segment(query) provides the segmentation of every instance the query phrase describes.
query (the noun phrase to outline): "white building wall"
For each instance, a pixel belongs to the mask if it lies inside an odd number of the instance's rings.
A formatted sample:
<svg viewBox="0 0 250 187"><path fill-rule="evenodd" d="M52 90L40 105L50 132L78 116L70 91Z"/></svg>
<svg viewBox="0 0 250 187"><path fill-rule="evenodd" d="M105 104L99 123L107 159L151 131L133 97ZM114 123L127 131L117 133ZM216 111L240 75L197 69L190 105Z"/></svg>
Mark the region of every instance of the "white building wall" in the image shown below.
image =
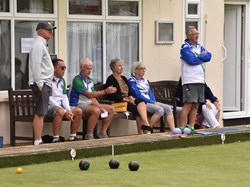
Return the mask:
<svg viewBox="0 0 250 187"><path fill-rule="evenodd" d="M184 39L183 30L183 12L184 0L142 0L142 11L141 48L141 59L147 66L146 76L150 81L165 80L163 79L174 80L178 80L180 75L181 68L181 64L179 56L179 51ZM202 36L208 50L212 52L213 57L211 62L206 66L207 70L206 76L208 84L219 99L223 101L222 95L223 91L223 63L221 62L223 58L223 50L221 46L223 39L224 6L224 0L203 0L202 30L203 30ZM56 44L56 52L60 58L67 59L67 33L66 29L67 5L67 0L57 0L58 5L57 14L57 24L58 24ZM174 43L167 45L155 45L155 20L167 20L174 21ZM0 117L1 121L0 128L0 136L4 136L4 144L9 144L9 112L6 93L6 95L0 95ZM135 122L130 122L127 125L127 121L117 120L111 124L111 135L113 136L117 135L136 134L137 131ZM17 130L21 133L25 132L30 134L32 131L31 123ZM69 133L69 125L63 125L62 131L62 135L67 138ZM51 125L45 125L44 134L51 134ZM207 18L207 24L204 24L205 15ZM206 34L204 36L204 30L206 30ZM65 63L69 66L69 61Z"/></svg>

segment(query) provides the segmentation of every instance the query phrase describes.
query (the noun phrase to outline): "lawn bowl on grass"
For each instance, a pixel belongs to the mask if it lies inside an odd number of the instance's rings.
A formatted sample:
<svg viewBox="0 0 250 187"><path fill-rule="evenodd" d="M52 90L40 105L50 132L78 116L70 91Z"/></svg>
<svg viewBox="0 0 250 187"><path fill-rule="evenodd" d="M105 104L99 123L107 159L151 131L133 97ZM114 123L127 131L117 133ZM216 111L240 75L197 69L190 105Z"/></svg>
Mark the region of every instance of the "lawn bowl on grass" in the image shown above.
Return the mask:
<svg viewBox="0 0 250 187"><path fill-rule="evenodd" d="M128 165L128 166L131 172L132 171L137 171L139 168L139 163L136 161L130 161Z"/></svg>
<svg viewBox="0 0 250 187"><path fill-rule="evenodd" d="M79 168L82 170L88 170L90 166L90 163L86 160L81 160L79 163Z"/></svg>
<svg viewBox="0 0 250 187"><path fill-rule="evenodd" d="M109 162L109 167L112 169L118 169L120 164L118 160L114 159L111 159Z"/></svg>

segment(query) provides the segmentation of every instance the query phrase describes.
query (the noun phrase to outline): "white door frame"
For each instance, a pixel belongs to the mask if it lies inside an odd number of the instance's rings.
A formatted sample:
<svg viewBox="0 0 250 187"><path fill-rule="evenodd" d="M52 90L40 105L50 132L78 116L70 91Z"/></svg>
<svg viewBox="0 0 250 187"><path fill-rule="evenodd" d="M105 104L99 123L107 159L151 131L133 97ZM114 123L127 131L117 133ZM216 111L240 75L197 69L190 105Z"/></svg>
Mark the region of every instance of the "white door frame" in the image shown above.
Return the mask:
<svg viewBox="0 0 250 187"><path fill-rule="evenodd" d="M241 88L242 86L241 94L242 98L241 100L242 104L241 106L241 110L236 112L223 112L223 119L230 119L239 118L250 117L250 100L247 98L250 97L250 86L248 85L250 82L250 56L249 58L250 50L250 39L249 37L250 27L248 22L250 21L250 0L246 1L240 2L225 1L225 4L230 5L244 5L244 12L243 17L244 15L244 21L242 29L243 36L242 43L242 59L243 63L242 64L242 73Z"/></svg>

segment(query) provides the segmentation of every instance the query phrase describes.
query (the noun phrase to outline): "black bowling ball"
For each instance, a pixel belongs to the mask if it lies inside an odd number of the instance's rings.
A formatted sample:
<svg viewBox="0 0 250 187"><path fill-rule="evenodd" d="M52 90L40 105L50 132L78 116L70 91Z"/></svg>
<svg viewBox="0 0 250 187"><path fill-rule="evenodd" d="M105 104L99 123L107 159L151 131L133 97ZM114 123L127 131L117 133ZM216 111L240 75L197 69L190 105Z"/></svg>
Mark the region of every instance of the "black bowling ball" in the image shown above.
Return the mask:
<svg viewBox="0 0 250 187"><path fill-rule="evenodd" d="M132 171L137 171L139 168L139 163L135 161L130 161L129 165L128 166L131 172Z"/></svg>
<svg viewBox="0 0 250 187"><path fill-rule="evenodd" d="M118 160L112 159L109 161L109 167L112 169L117 169L118 168L120 164Z"/></svg>
<svg viewBox="0 0 250 187"><path fill-rule="evenodd" d="M88 170L90 166L90 163L86 160L81 160L79 163L79 168L82 170Z"/></svg>

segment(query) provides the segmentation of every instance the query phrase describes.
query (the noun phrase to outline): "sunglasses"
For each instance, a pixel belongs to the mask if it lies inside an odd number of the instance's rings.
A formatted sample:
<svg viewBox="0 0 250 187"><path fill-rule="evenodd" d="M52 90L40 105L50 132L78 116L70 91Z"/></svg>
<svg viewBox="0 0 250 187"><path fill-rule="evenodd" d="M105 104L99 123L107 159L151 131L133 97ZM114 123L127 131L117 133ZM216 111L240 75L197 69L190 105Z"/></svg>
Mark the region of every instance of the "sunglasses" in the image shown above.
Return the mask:
<svg viewBox="0 0 250 187"><path fill-rule="evenodd" d="M66 66L59 66L58 68L62 69L60 70L65 70L66 68Z"/></svg>

